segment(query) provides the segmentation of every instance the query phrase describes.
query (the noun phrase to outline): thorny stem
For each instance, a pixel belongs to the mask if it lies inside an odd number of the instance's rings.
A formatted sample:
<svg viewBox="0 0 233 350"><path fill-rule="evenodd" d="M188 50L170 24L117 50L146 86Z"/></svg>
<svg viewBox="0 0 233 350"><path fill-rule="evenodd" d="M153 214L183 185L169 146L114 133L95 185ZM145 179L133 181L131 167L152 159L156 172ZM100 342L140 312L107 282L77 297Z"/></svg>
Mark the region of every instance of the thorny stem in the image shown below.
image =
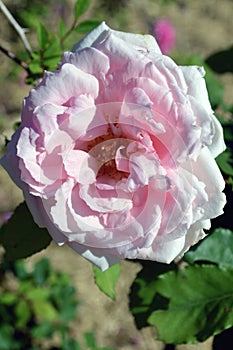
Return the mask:
<svg viewBox="0 0 233 350"><path fill-rule="evenodd" d="M6 49L0 45L0 51L2 52L8 57L19 65L25 70L26 70L26 72L30 74L30 70L28 66L25 62L22 61L11 52Z"/></svg>
<svg viewBox="0 0 233 350"><path fill-rule="evenodd" d="M0 0L0 8L12 26L16 31L20 37L30 57L31 57L31 54L32 50L30 44L27 39L25 34L26 30L27 29L22 28L14 18L3 2Z"/></svg>

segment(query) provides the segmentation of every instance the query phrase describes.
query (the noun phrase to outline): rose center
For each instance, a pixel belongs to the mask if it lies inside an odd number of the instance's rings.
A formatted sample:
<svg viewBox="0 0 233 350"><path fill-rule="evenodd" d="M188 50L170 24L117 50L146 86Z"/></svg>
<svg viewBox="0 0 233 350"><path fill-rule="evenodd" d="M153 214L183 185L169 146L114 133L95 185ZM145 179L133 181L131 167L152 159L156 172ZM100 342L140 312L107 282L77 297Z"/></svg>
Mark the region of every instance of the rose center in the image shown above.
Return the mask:
<svg viewBox="0 0 233 350"><path fill-rule="evenodd" d="M96 159L99 165L99 169L97 174L97 178L101 176L106 175L117 180L119 180L125 177L127 178L129 174L126 172L121 171L117 169L116 160L116 154L120 147L121 149L126 149L131 140L125 138L122 134L117 135L113 132L111 127L109 126L107 134L99 136L94 139L89 141L86 146L86 150L88 151L90 155Z"/></svg>

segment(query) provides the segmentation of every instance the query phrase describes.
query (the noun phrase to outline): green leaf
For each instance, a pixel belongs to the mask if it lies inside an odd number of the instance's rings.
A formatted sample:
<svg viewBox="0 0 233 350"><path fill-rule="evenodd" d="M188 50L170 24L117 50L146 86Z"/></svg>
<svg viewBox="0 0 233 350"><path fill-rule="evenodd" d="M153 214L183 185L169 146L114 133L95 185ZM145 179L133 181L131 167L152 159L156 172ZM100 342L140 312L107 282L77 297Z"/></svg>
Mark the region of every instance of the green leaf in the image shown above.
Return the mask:
<svg viewBox="0 0 233 350"><path fill-rule="evenodd" d="M0 297L0 304L8 305L12 305L16 303L17 299L17 298L16 294L14 294L10 292L4 292L4 294L1 294Z"/></svg>
<svg viewBox="0 0 233 350"><path fill-rule="evenodd" d="M186 262L193 263L199 261L207 261L219 264L220 265L227 265L233 268L233 232L230 230L222 228L218 228L211 234L207 237L198 245L196 249L192 250L185 254L184 258Z"/></svg>
<svg viewBox="0 0 233 350"><path fill-rule="evenodd" d="M77 19L84 14L87 10L90 4L90 0L77 0L75 6L75 15L74 13L75 19Z"/></svg>
<svg viewBox="0 0 233 350"><path fill-rule="evenodd" d="M159 335L159 339L165 342L174 344L202 342L212 335L217 334L233 325L233 269L212 265L193 265L177 272L172 272L159 276L155 286L157 293L164 297L169 299L168 309L157 310L152 313L148 320L150 324L156 326Z"/></svg>
<svg viewBox="0 0 233 350"><path fill-rule="evenodd" d="M67 30L68 30L64 21L61 17L59 23L59 34L61 38L64 37L65 33L66 35Z"/></svg>
<svg viewBox="0 0 233 350"><path fill-rule="evenodd" d="M15 312L17 317L16 324L16 328L20 328L25 327L29 320L30 320L31 314L28 303L24 300L23 299L19 300L15 308Z"/></svg>
<svg viewBox="0 0 233 350"><path fill-rule="evenodd" d="M37 36L39 47L41 51L44 51L48 42L48 33L45 27L40 23L40 25L38 27L37 32Z"/></svg>
<svg viewBox="0 0 233 350"><path fill-rule="evenodd" d="M227 49L213 54L206 59L207 64L216 72L219 73L224 73L229 72L233 73L233 46L231 46L231 47Z"/></svg>
<svg viewBox="0 0 233 350"><path fill-rule="evenodd" d="M232 163L233 165L232 153L228 150L227 150L222 153L216 158L216 161L218 165L224 173L228 175L233 176L233 168Z"/></svg>
<svg viewBox="0 0 233 350"><path fill-rule="evenodd" d="M159 275L172 270L176 270L177 266L173 263L169 264L165 264L149 261L141 261L143 268L138 274L134 282L131 287L129 298L129 304L131 312L134 317L135 323L138 329L140 329L149 325L147 321L148 318L155 309L162 306L167 307L167 300L157 295L157 292L155 288L157 278Z"/></svg>
<svg viewBox="0 0 233 350"><path fill-rule="evenodd" d="M8 261L17 260L15 259L25 258L44 249L48 246L51 241L51 238L46 229L39 228L33 220L32 216L24 202L19 205L16 209L14 213L7 223L3 225L0 229L0 242L3 246L5 250L5 259Z"/></svg>
<svg viewBox="0 0 233 350"><path fill-rule="evenodd" d="M49 275L50 269L50 263L48 259L42 259L36 263L34 267L34 279L36 284L41 284L45 283Z"/></svg>
<svg viewBox="0 0 233 350"><path fill-rule="evenodd" d="M84 33L89 32L99 25L101 22L101 21L93 19L89 20L86 20L81 22L76 26L75 31L79 33Z"/></svg>
<svg viewBox="0 0 233 350"><path fill-rule="evenodd" d="M108 296L113 300L115 300L116 295L115 288L120 275L120 265L119 263L112 266L108 269L102 272L100 269L94 266L93 267L95 282L101 291Z"/></svg>
<svg viewBox="0 0 233 350"><path fill-rule="evenodd" d="M21 349L20 342L18 342L15 340L14 339L14 330L12 326L7 324L3 324L1 325L0 326L0 349L3 350L17 350Z"/></svg>
<svg viewBox="0 0 233 350"><path fill-rule="evenodd" d="M62 349L60 350L81 350L81 348L78 342L74 339L72 339L68 338L67 340L66 338L64 342L63 340Z"/></svg>
<svg viewBox="0 0 233 350"><path fill-rule="evenodd" d="M210 102L212 107L214 108L219 105L222 104L224 93L224 87L222 83L216 78L211 70L208 66L204 65L205 70L206 72L205 79L209 96Z"/></svg>
<svg viewBox="0 0 233 350"><path fill-rule="evenodd" d="M91 332L86 332L85 334L84 332L84 337L87 348L88 347L92 349L94 348L95 350L96 346L96 343L94 334Z"/></svg>
<svg viewBox="0 0 233 350"><path fill-rule="evenodd" d="M34 74L40 74L42 75L44 71L42 67L41 69L41 65L39 61L33 60L29 63L29 66L28 64L31 73Z"/></svg>
<svg viewBox="0 0 233 350"><path fill-rule="evenodd" d="M40 323L42 324L37 325L32 328L31 333L33 337L41 339L42 338L50 338L53 334L55 331L55 330L54 326L50 323L46 321L47 322Z"/></svg>
<svg viewBox="0 0 233 350"><path fill-rule="evenodd" d="M38 299L36 300L32 300L32 307L35 314L38 319L45 321L51 322L59 319L59 314L57 310L55 309L51 303L51 302L43 300Z"/></svg>

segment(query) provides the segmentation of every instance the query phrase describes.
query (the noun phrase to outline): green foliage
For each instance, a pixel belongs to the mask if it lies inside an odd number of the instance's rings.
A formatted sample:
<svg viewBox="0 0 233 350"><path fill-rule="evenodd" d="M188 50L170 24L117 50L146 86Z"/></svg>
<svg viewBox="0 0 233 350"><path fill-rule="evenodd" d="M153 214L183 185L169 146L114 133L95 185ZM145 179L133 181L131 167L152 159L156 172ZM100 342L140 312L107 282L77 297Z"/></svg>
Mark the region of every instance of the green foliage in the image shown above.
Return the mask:
<svg viewBox="0 0 233 350"><path fill-rule="evenodd" d="M86 20L81 22L75 27L75 31L79 33L86 33L92 30L96 27L101 23L101 21L93 19L89 20Z"/></svg>
<svg viewBox="0 0 233 350"><path fill-rule="evenodd" d="M75 11L74 15L75 19L77 19L83 15L87 10L90 4L90 0L77 0L75 6Z"/></svg>
<svg viewBox="0 0 233 350"><path fill-rule="evenodd" d="M58 272L53 269L47 259L42 259L36 263L33 270L29 272L24 262L20 260L14 263L5 263L0 271L3 282L0 293L0 348L8 350L17 349L33 349L35 345L40 347L44 340L54 336L55 334L60 335L60 342L62 345L62 334L69 331L69 322L75 318L78 303L76 297L76 292L67 274ZM10 277L10 283L7 281ZM9 271L11 273L8 277Z"/></svg>
<svg viewBox="0 0 233 350"><path fill-rule="evenodd" d="M17 207L14 213L7 223L3 225L0 229L0 244L2 244L5 250L5 260L10 261L18 259L27 257L47 247L51 241L51 238L46 229L39 228L33 220L32 216L24 202Z"/></svg>
<svg viewBox="0 0 233 350"><path fill-rule="evenodd" d="M48 38L49 36L48 32L44 26L40 23L39 27L38 25L37 36L38 40L39 48L41 51L44 51L46 47L48 42Z"/></svg>
<svg viewBox="0 0 233 350"><path fill-rule="evenodd" d="M85 347L86 345L85 349L94 350L113 350L112 348L106 347L98 347L96 342L95 335L91 332L86 332L84 335Z"/></svg>
<svg viewBox="0 0 233 350"><path fill-rule="evenodd" d="M221 228L217 228L213 233L209 235L208 240L207 238L202 241L197 245L196 249L191 250L185 254L184 258L188 263L193 264L194 262L203 261L201 262L207 261L209 262L227 266L233 268L233 231L227 229Z"/></svg>
<svg viewBox="0 0 233 350"><path fill-rule="evenodd" d="M212 335L216 334L229 327L233 324L233 315L232 311L233 305L233 272L232 268L228 268L210 265L205 265L201 266L190 266L177 272L169 272L165 275L159 276L154 286L156 292L163 297L169 300L167 308L155 310L149 317L148 322L152 325L156 326L159 335L159 339L169 343L173 343L177 344L191 342L193 343L203 341Z"/></svg>
<svg viewBox="0 0 233 350"><path fill-rule="evenodd" d="M100 269L94 266L93 267L95 282L101 291L108 296L113 300L115 299L116 295L115 287L120 275L120 265L119 263L112 266L108 269L102 272Z"/></svg>
<svg viewBox="0 0 233 350"><path fill-rule="evenodd" d="M216 71L216 72L221 74L224 73L229 72L233 73L233 46L230 47L225 50L212 54L206 59L206 63L210 66L212 70Z"/></svg>
<svg viewBox="0 0 233 350"><path fill-rule="evenodd" d="M137 327L139 328L147 326L148 324L153 325L157 328L159 335L159 339L167 343L179 344L188 342L193 343L205 340L212 335L217 334L233 325L233 314L232 314L233 302L233 232L222 228L218 228L206 238L193 250L185 254L184 260L191 265L184 268L180 268L175 265L168 265L153 263L145 263L143 268L139 273L132 287L130 297L130 308L135 318Z"/></svg>
<svg viewBox="0 0 233 350"><path fill-rule="evenodd" d="M220 168L226 175L233 176L233 156L231 151L230 150L226 150L216 158L217 163Z"/></svg>
<svg viewBox="0 0 233 350"><path fill-rule="evenodd" d="M159 306L167 305L167 301L162 298L158 296L155 288L155 284L158 276L163 274L169 271L178 269L174 263L170 264L164 264L155 262L147 261L143 261L142 264L143 268L138 274L131 287L129 298L129 303L130 309L134 317L136 325L138 329L148 326L148 318L155 309Z"/></svg>

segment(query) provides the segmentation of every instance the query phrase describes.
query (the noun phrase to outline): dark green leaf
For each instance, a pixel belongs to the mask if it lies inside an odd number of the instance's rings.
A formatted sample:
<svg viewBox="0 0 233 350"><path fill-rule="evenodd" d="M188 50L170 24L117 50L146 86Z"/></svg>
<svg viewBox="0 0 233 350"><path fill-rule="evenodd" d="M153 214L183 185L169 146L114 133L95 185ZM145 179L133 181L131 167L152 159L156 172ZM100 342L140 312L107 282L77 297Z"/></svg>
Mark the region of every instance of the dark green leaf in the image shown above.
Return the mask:
<svg viewBox="0 0 233 350"><path fill-rule="evenodd" d="M233 73L233 46L223 51L218 52L214 54L213 54L206 59L206 63L211 67L211 69L218 73L224 73L229 72Z"/></svg>
<svg viewBox="0 0 233 350"><path fill-rule="evenodd" d="M81 350L81 348L78 342L74 339L67 339L63 342L62 346L63 345L61 350Z"/></svg>
<svg viewBox="0 0 233 350"><path fill-rule="evenodd" d="M87 10L90 4L90 0L77 0L75 6L75 15L74 13L75 19L77 19L84 14Z"/></svg>
<svg viewBox="0 0 233 350"><path fill-rule="evenodd" d="M94 266L93 267L94 272L95 282L101 291L114 300L116 295L115 289L116 285L117 282L120 275L120 265L119 263L112 266L108 269L102 272L100 269Z"/></svg>
<svg viewBox="0 0 233 350"><path fill-rule="evenodd" d="M46 321L32 328L31 332L33 337L38 338L48 338L52 336L55 331L55 330L54 326L50 323Z"/></svg>
<svg viewBox="0 0 233 350"><path fill-rule="evenodd" d="M157 277L161 274L163 274L168 271L173 270L177 268L174 263L170 264L165 264L154 262L148 261L144 261L140 263L143 265L143 269L138 273L137 277L132 285L129 297L130 303L130 309L134 317L136 325L138 329L148 326L147 320L150 315L158 306L161 308L164 303L164 307L168 306L167 305L167 301L163 298L157 294L155 287Z"/></svg>
<svg viewBox="0 0 233 350"><path fill-rule="evenodd" d="M48 42L48 33L45 27L40 23L40 25L38 27L37 31L37 35L39 47L41 51L44 51Z"/></svg>
<svg viewBox="0 0 233 350"><path fill-rule="evenodd" d="M233 176L233 162L232 153L228 150L226 150L217 157L216 160L218 164L218 165L223 172L227 175Z"/></svg>
<svg viewBox="0 0 233 350"><path fill-rule="evenodd" d="M48 259L42 259L36 263L34 269L34 279L36 284L44 284L46 281L48 277L50 270L50 264Z"/></svg>
<svg viewBox="0 0 233 350"><path fill-rule="evenodd" d="M209 96L210 102L212 107L214 108L222 104L224 93L224 88L222 83L214 76L212 71L210 70L208 66L204 65L205 70L206 72L205 79Z"/></svg>
<svg viewBox="0 0 233 350"><path fill-rule="evenodd" d="M99 25L102 22L98 20L90 19L92 20L86 20L78 24L75 29L76 32L83 33L89 32Z"/></svg>
<svg viewBox="0 0 233 350"><path fill-rule="evenodd" d="M46 229L39 228L33 220L32 216L24 202L19 205L16 209L14 213L7 223L3 225L0 229L0 242L3 246L5 250L5 260L10 261L27 257L44 249L48 246L51 241L51 238Z"/></svg>
<svg viewBox="0 0 233 350"><path fill-rule="evenodd" d="M168 309L157 310L152 313L148 320L150 324L156 326L159 335L159 339L167 343L177 344L191 342L191 343L200 342L205 340L212 335L217 334L233 325L233 269L222 267L215 265L193 265L177 272L172 272L159 276L155 288L160 295L169 300Z"/></svg>
<svg viewBox="0 0 233 350"><path fill-rule="evenodd" d="M198 245L196 249L192 251L192 250L185 254L184 258L187 262L192 263L199 261L207 261L219 264L220 265L230 265L233 269L233 232L230 230L222 228L218 228L211 234L207 237Z"/></svg>
<svg viewBox="0 0 233 350"><path fill-rule="evenodd" d="M90 347L92 349L94 348L95 350L96 346L96 343L94 334L91 332L86 332L84 335L85 342L87 347Z"/></svg>
<svg viewBox="0 0 233 350"><path fill-rule="evenodd" d="M1 326L0 324L0 349L3 350L19 350L21 349L20 345L21 344L14 340L14 330L11 326L11 325L6 324L2 324Z"/></svg>

